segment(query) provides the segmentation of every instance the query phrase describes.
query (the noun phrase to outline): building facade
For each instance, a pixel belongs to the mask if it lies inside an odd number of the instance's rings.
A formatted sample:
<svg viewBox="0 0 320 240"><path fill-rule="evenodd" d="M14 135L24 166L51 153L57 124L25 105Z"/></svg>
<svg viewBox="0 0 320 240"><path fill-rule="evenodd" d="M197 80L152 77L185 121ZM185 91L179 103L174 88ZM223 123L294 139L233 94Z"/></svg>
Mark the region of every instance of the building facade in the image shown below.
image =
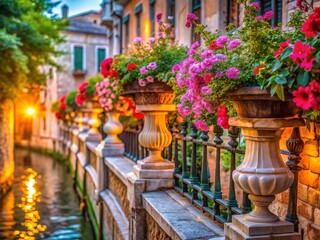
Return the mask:
<svg viewBox="0 0 320 240"><path fill-rule="evenodd" d="M47 147L46 144L51 144L51 141L45 139L47 137L57 137L57 120L51 110L51 103L65 95L71 90L76 89L86 80L90 77L99 73L100 69L100 62L104 59L109 56L109 48L107 36L109 31L103 26L101 26L101 15L99 11L92 10L78 14L74 16L68 17L68 5L62 6L62 16L69 21L69 26L63 33L66 41L57 47L60 51L65 52L56 61L61 67L61 69L49 68L43 67L48 74L47 84L39 94L34 102L34 106L39 106L33 119L32 142L34 145ZM20 127L27 124L17 122L16 139L25 139L25 129ZM24 114L22 109L19 114Z"/></svg>
<svg viewBox="0 0 320 240"><path fill-rule="evenodd" d="M120 53L133 43L134 37L140 37L145 40L151 37L157 36L157 31L155 19L156 14L163 13L163 17L173 16L174 18L172 22L175 26L175 36L177 41L182 44L187 46L196 41L201 41L199 37L194 33L194 29L185 27L186 17L189 12L192 12L198 16L200 22L208 26L208 30L213 31L218 29L222 31L228 24L232 23L236 26L241 26L244 12L242 7L238 4L236 0L103 0L102 5L103 9L102 22L109 30L111 34L109 38L111 48L110 55L113 56ZM302 137L305 145L300 166L298 192L298 204L297 208L299 220L299 228L305 239L320 239L320 179L319 130L319 124L312 125L310 132L306 130L302 132ZM260 0L261 14L271 10L274 14L272 20L272 26L280 25L284 31L286 24L289 21L290 13L296 10L296 0ZM288 203L288 190L284 193L278 195L272 206L272 211L284 219L286 215L286 211ZM281 146L282 149L286 148L286 141L289 137L290 129L282 135ZM309 1L314 4L314 7L320 7L320 0Z"/></svg>

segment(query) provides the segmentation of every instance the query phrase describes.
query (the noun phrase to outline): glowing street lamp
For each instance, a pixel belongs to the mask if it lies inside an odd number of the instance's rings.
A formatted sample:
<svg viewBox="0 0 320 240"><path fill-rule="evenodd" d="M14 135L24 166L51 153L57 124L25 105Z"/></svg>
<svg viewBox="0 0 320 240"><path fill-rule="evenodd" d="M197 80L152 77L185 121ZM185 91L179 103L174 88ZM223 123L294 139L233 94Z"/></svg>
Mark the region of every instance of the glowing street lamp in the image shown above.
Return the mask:
<svg viewBox="0 0 320 240"><path fill-rule="evenodd" d="M32 116L35 114L35 109L31 107L28 107L26 111L27 115Z"/></svg>

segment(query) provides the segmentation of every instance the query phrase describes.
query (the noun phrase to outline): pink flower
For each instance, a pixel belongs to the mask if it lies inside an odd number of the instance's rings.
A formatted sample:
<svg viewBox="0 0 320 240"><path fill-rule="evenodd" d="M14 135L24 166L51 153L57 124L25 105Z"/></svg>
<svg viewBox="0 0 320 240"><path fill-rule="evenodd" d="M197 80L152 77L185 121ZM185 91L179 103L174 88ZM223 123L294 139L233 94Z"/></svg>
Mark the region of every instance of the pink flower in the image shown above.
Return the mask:
<svg viewBox="0 0 320 240"><path fill-rule="evenodd" d="M173 73L177 72L180 68L180 65L178 64L174 64L172 67L172 73Z"/></svg>
<svg viewBox="0 0 320 240"><path fill-rule="evenodd" d="M260 4L259 2L253 2L249 5L252 7L258 12L260 12L261 11Z"/></svg>
<svg viewBox="0 0 320 240"><path fill-rule="evenodd" d="M193 64L189 67L189 71L188 71L191 76L195 76L201 72L202 71L201 64L199 63L195 63Z"/></svg>
<svg viewBox="0 0 320 240"><path fill-rule="evenodd" d="M217 37L216 44L218 47L224 47L225 43L227 43L229 40L230 39L225 36L224 35L220 36L218 39Z"/></svg>
<svg viewBox="0 0 320 240"><path fill-rule="evenodd" d="M196 49L200 46L199 41L198 43L197 41L193 43L190 47L190 49Z"/></svg>
<svg viewBox="0 0 320 240"><path fill-rule="evenodd" d="M207 95L212 93L212 88L207 87L209 86L205 86L201 88L201 92L203 95Z"/></svg>
<svg viewBox="0 0 320 240"><path fill-rule="evenodd" d="M159 23L161 20L163 13L158 13L156 16L156 21Z"/></svg>
<svg viewBox="0 0 320 240"><path fill-rule="evenodd" d="M147 81L150 82L154 82L154 78L151 76L147 76Z"/></svg>
<svg viewBox="0 0 320 240"><path fill-rule="evenodd" d="M202 59L208 58L212 57L213 53L213 51L211 50L205 50L205 51L200 54L202 55L200 55Z"/></svg>
<svg viewBox="0 0 320 240"><path fill-rule="evenodd" d="M146 82L142 79L139 79L138 81L139 85L143 87L146 86Z"/></svg>
<svg viewBox="0 0 320 240"><path fill-rule="evenodd" d="M271 11L267 11L263 16L264 19L267 20L271 20L273 15L273 12Z"/></svg>
<svg viewBox="0 0 320 240"><path fill-rule="evenodd" d="M189 28L192 26L192 22L198 20L198 18L195 14L191 13L188 13L186 22L185 26Z"/></svg>
<svg viewBox="0 0 320 240"><path fill-rule="evenodd" d="M215 76L217 78L221 77L225 74L221 71L219 72L217 72Z"/></svg>
<svg viewBox="0 0 320 240"><path fill-rule="evenodd" d="M157 66L155 62L153 62L149 63L149 65L147 66L147 70L148 68L149 70L151 70L149 69L154 70Z"/></svg>
<svg viewBox="0 0 320 240"><path fill-rule="evenodd" d="M178 104L177 107L179 113L182 117L186 118L188 116L192 113L191 109L187 106L183 106L182 104Z"/></svg>
<svg viewBox="0 0 320 240"><path fill-rule="evenodd" d="M154 43L155 42L155 38L154 37L150 37L149 40L150 43Z"/></svg>
<svg viewBox="0 0 320 240"><path fill-rule="evenodd" d="M138 43L136 44L141 43L142 39L141 37L136 37L135 39L134 37L134 41L133 39L134 43Z"/></svg>
<svg viewBox="0 0 320 240"><path fill-rule="evenodd" d="M146 67L147 66L144 66L140 68L140 73L143 75L147 73L148 71Z"/></svg>
<svg viewBox="0 0 320 240"><path fill-rule="evenodd" d="M227 78L228 77L230 79L237 79L240 72L239 69L238 69L234 67L231 68L226 71Z"/></svg>
<svg viewBox="0 0 320 240"><path fill-rule="evenodd" d="M194 124L197 129L202 131L206 132L208 131L208 127L206 123L204 121L200 120L196 120L195 122L194 120Z"/></svg>
<svg viewBox="0 0 320 240"><path fill-rule="evenodd" d="M172 16L168 16L168 20L173 20L174 17Z"/></svg>
<svg viewBox="0 0 320 240"><path fill-rule="evenodd" d="M312 98L311 99L310 104L312 108L312 109L317 110L319 111L320 109L320 83L319 83L315 80L314 80L310 82L309 86L312 94Z"/></svg>
<svg viewBox="0 0 320 240"><path fill-rule="evenodd" d="M158 32L158 38L161 39L163 38L163 32Z"/></svg>
<svg viewBox="0 0 320 240"><path fill-rule="evenodd" d="M300 87L296 90L292 92L292 93L294 97L293 101L296 105L304 110L308 110L311 106L311 104L312 96L309 85L308 87L298 86Z"/></svg>
<svg viewBox="0 0 320 240"><path fill-rule="evenodd" d="M228 49L231 50L235 49L235 48L241 44L241 40L239 39L234 39L236 40L232 40L228 45Z"/></svg>
<svg viewBox="0 0 320 240"><path fill-rule="evenodd" d="M213 64L214 64L213 59L209 58L204 59L201 63L201 68L204 70L210 70L212 68Z"/></svg>
<svg viewBox="0 0 320 240"><path fill-rule="evenodd" d="M256 16L255 19L261 21L263 21L264 20L262 16Z"/></svg>

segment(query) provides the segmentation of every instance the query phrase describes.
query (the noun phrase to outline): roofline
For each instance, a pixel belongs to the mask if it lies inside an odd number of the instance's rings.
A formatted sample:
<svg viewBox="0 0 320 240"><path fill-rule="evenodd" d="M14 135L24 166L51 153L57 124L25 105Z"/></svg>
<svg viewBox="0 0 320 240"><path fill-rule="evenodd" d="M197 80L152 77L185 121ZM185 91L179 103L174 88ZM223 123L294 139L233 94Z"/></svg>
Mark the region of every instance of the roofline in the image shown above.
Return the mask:
<svg viewBox="0 0 320 240"><path fill-rule="evenodd" d="M87 11L73 15L67 18L70 19L74 17L77 17L85 15L92 13L98 13L99 15L99 10L89 10Z"/></svg>

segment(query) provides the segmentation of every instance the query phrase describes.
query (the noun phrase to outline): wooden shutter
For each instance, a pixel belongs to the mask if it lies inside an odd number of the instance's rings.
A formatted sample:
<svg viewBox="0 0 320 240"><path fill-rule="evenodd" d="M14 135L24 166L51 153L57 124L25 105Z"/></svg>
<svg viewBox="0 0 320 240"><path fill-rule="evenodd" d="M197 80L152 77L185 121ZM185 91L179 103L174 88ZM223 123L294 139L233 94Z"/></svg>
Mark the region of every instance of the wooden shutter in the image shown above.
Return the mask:
<svg viewBox="0 0 320 240"><path fill-rule="evenodd" d="M97 72L100 72L100 65L101 61L105 59L106 55L106 50L103 48L98 48L97 57Z"/></svg>
<svg viewBox="0 0 320 240"><path fill-rule="evenodd" d="M74 47L74 71L79 70L83 71L84 70L83 67L83 47Z"/></svg>

